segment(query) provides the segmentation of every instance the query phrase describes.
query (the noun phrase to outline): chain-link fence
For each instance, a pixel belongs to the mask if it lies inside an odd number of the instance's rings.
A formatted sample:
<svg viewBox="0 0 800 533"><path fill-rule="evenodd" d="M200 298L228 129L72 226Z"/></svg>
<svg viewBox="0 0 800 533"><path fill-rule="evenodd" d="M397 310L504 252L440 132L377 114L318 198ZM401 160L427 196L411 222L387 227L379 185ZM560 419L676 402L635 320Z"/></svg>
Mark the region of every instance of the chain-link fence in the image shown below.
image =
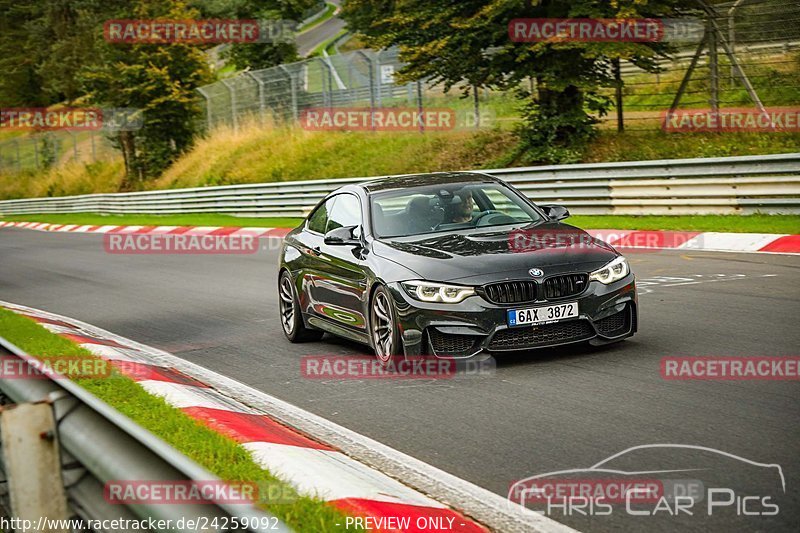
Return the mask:
<svg viewBox="0 0 800 533"><path fill-rule="evenodd" d="M98 131L76 131L56 130L50 132L16 136L0 141L0 173L20 173L26 171L45 170L52 167L56 167L71 161L91 163L121 156L107 135Z"/></svg>
<svg viewBox="0 0 800 533"><path fill-rule="evenodd" d="M701 41L680 50L670 58L659 60L660 73L647 73L630 63L621 64L623 124L626 130L649 130L660 127L664 112L671 109L701 109L750 108L796 106L800 105L800 2L785 0L740 0L713 6L702 18L705 28ZM619 128L619 115L611 112L603 121L606 126ZM607 88L606 94L613 95L616 88Z"/></svg>
<svg viewBox="0 0 800 533"><path fill-rule="evenodd" d="M323 57L314 58L261 70L249 71L198 89L205 102L205 127L211 129L222 124L232 125L235 129L246 116L282 122L298 119L303 110L314 107L358 106L380 107L400 104L419 105L422 83L396 84L393 76L401 66L396 48L378 51L363 50Z"/></svg>
<svg viewBox="0 0 800 533"><path fill-rule="evenodd" d="M698 34L704 44L683 42L676 54L658 61L661 71L649 74L626 60L620 66L621 89L618 99L614 85L600 91L621 104L622 114L613 111L601 118L603 127L631 130L652 130L660 127L664 112L675 105L681 108L787 106L800 104L800 2L786 0L740 0L708 8L709 12L696 14L705 31ZM441 88L424 82L396 84L394 73L403 66L396 49L380 51L363 50L315 58L263 70L247 72L202 88L206 108L205 127L212 128L225 123L236 127L248 116L277 121L295 120L309 107L368 106L374 108L406 105L421 108L445 106L455 109L473 120L462 122L476 126L519 121L519 111L512 92L480 90L471 98L460 98L458 87L446 96ZM687 73L696 55L695 66Z"/></svg>

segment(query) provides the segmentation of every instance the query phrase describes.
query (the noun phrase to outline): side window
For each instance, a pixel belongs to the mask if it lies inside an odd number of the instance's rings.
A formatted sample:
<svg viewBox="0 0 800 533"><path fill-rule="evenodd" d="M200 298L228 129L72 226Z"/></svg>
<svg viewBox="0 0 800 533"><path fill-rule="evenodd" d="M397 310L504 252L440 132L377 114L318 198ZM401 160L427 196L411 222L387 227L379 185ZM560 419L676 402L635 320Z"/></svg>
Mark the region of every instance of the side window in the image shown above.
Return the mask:
<svg viewBox="0 0 800 533"><path fill-rule="evenodd" d="M334 197L335 201L329 214L326 231L330 231L337 228L349 226L360 226L362 222L362 218L361 207L359 199L354 195L345 193Z"/></svg>
<svg viewBox="0 0 800 533"><path fill-rule="evenodd" d="M327 200L326 202L319 206L309 218L307 228L312 231L323 234L326 232L326 227L328 223L329 213L336 198L336 196Z"/></svg>

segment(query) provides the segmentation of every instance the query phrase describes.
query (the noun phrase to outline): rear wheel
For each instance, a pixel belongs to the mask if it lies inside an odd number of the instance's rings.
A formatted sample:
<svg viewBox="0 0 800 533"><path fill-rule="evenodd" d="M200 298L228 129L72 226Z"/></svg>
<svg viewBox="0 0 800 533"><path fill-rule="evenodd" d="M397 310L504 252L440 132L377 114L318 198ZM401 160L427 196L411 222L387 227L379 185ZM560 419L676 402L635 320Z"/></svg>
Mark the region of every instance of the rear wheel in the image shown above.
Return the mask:
<svg viewBox="0 0 800 533"><path fill-rule="evenodd" d="M295 294L293 281L288 272L283 271L279 279L278 290L280 319L283 332L289 341L293 342L297 342L317 340L321 339L324 333L319 330L310 329L305 326L301 313L298 301Z"/></svg>
<svg viewBox="0 0 800 533"><path fill-rule="evenodd" d="M379 286L373 294L370 310L370 324L373 347L377 358L382 365L389 366L403 359L402 345L396 321L395 313L389 293L383 286Z"/></svg>

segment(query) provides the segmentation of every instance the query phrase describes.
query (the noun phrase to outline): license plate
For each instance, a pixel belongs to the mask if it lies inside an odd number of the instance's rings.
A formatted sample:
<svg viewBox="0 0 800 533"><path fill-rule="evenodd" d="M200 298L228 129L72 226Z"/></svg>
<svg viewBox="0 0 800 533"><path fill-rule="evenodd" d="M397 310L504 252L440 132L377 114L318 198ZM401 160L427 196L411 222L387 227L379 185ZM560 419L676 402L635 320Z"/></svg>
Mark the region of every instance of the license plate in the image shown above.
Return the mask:
<svg viewBox="0 0 800 533"><path fill-rule="evenodd" d="M571 302L569 303L559 304L534 308L520 309L514 309L507 312L508 326L518 326L549 323L571 318L578 317L578 302Z"/></svg>

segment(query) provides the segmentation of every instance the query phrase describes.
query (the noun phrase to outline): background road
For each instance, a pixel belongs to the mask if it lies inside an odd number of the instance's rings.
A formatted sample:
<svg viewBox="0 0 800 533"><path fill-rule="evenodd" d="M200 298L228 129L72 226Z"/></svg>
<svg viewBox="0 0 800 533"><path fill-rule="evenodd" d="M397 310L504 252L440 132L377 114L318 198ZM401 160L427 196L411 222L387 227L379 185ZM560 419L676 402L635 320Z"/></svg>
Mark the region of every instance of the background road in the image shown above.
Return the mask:
<svg viewBox="0 0 800 533"><path fill-rule="evenodd" d="M310 29L296 36L296 43L299 57L305 57L311 52L320 44L336 36L346 25L345 21L336 16L334 16L329 19ZM340 4L340 0L327 0L338 7Z"/></svg>
<svg viewBox="0 0 800 533"><path fill-rule="evenodd" d="M555 511L549 516L585 531L643 530L795 530L800 520L800 428L800 382L736 382L664 381L659 374L660 359L665 356L720 355L799 355L800 257L759 254L636 252L627 254L640 282L640 333L626 342L602 348L579 347L502 358L493 376L464 376L441 380L311 381L300 376L300 357L307 355L364 353L360 346L326 337L322 342L290 345L281 334L276 305L276 249L248 256L108 255L103 250L102 235L56 234L4 228L0 233L0 299L70 316L165 350L260 389L503 495L517 479L556 470L587 467L632 446L651 443L679 443L713 447L757 462L780 464L786 478L786 495L780 494L780 484L745 490L768 490L781 501L778 517L740 518L733 506L706 519L705 512L681 517L632 517L616 510L612 516L587 517ZM681 476L723 486L746 486L764 473L737 462L725 462L710 454L700 458L699 469ZM636 470L672 468L698 460L655 455L634 457L626 467Z"/></svg>

